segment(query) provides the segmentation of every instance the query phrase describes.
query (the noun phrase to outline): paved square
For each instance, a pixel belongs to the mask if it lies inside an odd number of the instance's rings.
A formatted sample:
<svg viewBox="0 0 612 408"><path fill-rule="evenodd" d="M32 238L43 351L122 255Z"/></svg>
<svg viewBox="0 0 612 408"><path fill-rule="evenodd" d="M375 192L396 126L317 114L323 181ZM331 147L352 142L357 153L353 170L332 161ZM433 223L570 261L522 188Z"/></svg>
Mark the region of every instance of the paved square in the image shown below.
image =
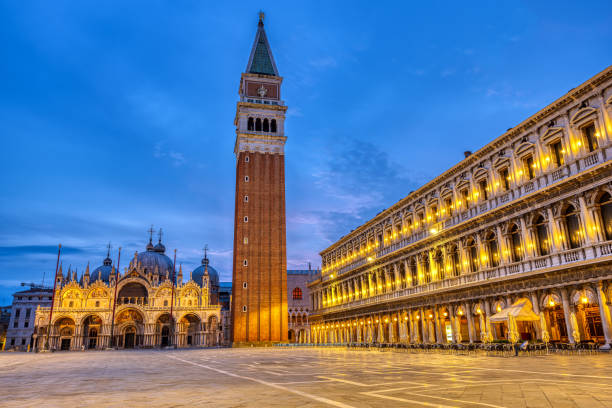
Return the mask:
<svg viewBox="0 0 612 408"><path fill-rule="evenodd" d="M230 407L368 407L412 406L461 407L612 407L612 355L568 356L497 357L352 350L315 348L275 349L197 349L173 351L129 351L73 352L41 354L0 353L0 407L59 406L134 407L147 406L174 407L201 406Z"/></svg>

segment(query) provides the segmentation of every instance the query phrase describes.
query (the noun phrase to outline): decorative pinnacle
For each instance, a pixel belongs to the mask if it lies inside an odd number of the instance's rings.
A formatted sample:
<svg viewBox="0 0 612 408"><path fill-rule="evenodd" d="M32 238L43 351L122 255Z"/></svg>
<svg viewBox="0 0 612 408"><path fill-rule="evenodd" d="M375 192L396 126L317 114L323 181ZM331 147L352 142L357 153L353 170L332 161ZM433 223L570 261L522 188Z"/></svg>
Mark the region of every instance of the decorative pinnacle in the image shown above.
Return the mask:
<svg viewBox="0 0 612 408"><path fill-rule="evenodd" d="M261 10L259 12L259 23L263 23L265 17L265 13Z"/></svg>
<svg viewBox="0 0 612 408"><path fill-rule="evenodd" d="M110 257L110 250L112 246L111 247L111 243L109 240L109 243L107 245L107 258Z"/></svg>
<svg viewBox="0 0 612 408"><path fill-rule="evenodd" d="M204 259L208 259L207 258L208 245L206 243L204 249L203 247L204 253Z"/></svg>
<svg viewBox="0 0 612 408"><path fill-rule="evenodd" d="M159 243L161 243L162 239L163 232L161 227L159 230L158 237L159 235Z"/></svg>

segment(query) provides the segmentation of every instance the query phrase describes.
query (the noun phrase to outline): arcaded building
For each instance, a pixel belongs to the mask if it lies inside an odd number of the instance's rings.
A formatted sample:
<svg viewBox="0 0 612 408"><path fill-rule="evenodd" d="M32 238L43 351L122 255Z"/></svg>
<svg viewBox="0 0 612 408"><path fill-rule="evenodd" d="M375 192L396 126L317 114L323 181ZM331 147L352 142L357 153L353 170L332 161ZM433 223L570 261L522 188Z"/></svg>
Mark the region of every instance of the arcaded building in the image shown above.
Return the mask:
<svg viewBox="0 0 612 408"><path fill-rule="evenodd" d="M160 239L155 246L150 238L144 252L136 252L123 273L118 273L108 253L101 266L90 272L89 265L80 277L76 272L64 274L60 268L57 278L53 309L48 306L36 308L34 346L39 349L45 348L48 340L50 349L61 350L103 349L111 347L122 348L141 348L215 346L224 344L223 329L221 325L221 307L218 303L219 276L205 254L201 264L184 279L181 265L175 268L173 259L166 255L166 250Z"/></svg>
<svg viewBox="0 0 612 408"><path fill-rule="evenodd" d="M525 339L575 343L587 341L606 346L612 342L611 300L612 286L612 66L603 71L490 142L455 165L321 252L322 272L310 285L314 311L310 318L312 341L319 343L408 343L486 342L498 339Z"/></svg>
<svg viewBox="0 0 612 408"><path fill-rule="evenodd" d="M288 322L288 341L294 343L310 343L310 338L309 315L312 310L311 298L308 283L315 271L309 269L307 270L287 270Z"/></svg>
<svg viewBox="0 0 612 408"><path fill-rule="evenodd" d="M287 107L281 98L281 86L283 78L279 75L264 28L263 13L260 13L258 27L246 70L241 76L235 121L236 137L234 152L236 157L236 185L234 231L232 291L232 343L237 346L244 344L263 344L287 341L286 223L285 216L284 147L286 141L284 122Z"/></svg>

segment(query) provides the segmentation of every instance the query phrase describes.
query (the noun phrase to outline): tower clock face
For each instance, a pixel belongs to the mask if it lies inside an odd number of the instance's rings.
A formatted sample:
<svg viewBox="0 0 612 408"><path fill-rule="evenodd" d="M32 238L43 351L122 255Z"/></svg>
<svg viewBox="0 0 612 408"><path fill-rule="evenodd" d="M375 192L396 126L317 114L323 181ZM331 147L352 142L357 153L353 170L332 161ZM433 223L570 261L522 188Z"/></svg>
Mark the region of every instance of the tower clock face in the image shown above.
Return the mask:
<svg viewBox="0 0 612 408"><path fill-rule="evenodd" d="M246 96L251 97L267 99L279 99L279 93L278 84L270 83L264 83L258 82L246 81Z"/></svg>

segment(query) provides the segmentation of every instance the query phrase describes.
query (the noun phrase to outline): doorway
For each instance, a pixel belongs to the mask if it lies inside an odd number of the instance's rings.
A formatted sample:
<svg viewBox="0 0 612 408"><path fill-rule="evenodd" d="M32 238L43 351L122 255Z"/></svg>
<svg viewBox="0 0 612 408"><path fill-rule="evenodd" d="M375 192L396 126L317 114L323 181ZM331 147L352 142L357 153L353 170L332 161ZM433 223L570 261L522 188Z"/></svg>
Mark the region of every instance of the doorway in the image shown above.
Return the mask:
<svg viewBox="0 0 612 408"><path fill-rule="evenodd" d="M70 338L62 338L61 341L61 350L70 350L71 340Z"/></svg>
<svg viewBox="0 0 612 408"><path fill-rule="evenodd" d="M129 328L125 330L124 341L124 348L134 348L135 338L135 329L133 328Z"/></svg>

